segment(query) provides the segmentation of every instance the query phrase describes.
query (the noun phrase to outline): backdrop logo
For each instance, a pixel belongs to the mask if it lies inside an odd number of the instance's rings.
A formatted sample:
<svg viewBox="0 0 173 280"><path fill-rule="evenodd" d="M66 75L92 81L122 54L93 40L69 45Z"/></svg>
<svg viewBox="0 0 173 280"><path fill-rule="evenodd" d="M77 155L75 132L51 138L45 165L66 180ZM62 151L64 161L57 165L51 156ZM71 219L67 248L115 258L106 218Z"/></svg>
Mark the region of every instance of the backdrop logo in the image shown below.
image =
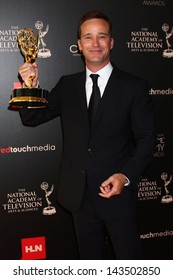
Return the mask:
<svg viewBox="0 0 173 280"><path fill-rule="evenodd" d="M151 232L142 234L141 233L140 238L143 239L157 238L164 237L173 236L173 230L166 230L163 232L164 231L160 232Z"/></svg>
<svg viewBox="0 0 173 280"><path fill-rule="evenodd" d="M22 258L20 259L27 260L31 260L46 259L46 251L45 238L43 235L42 237L26 238L21 239L22 253Z"/></svg>
<svg viewBox="0 0 173 280"><path fill-rule="evenodd" d="M12 26L8 29L6 29L0 30L0 52L19 52L18 44L17 40L18 30L18 26Z"/></svg>
<svg viewBox="0 0 173 280"><path fill-rule="evenodd" d="M35 26L38 31L38 32L40 39L40 44L38 52L38 55L36 55L40 58L47 58L51 56L51 54L50 49L46 48L46 44L44 38L47 34L49 30L49 25L47 25L45 30L43 30L43 22L41 21L36 21L35 24Z"/></svg>
<svg viewBox="0 0 173 280"><path fill-rule="evenodd" d="M81 54L79 52L78 46L75 44L74 44L69 47L70 53L74 56L81 56Z"/></svg>
<svg viewBox="0 0 173 280"><path fill-rule="evenodd" d="M163 49L163 57L168 58L173 58L173 48L172 50L171 45L170 40L173 34L173 26L170 32L169 33L169 29L170 29L168 24L166 23L165 22L162 26L162 29L165 33L165 38L167 47L164 51Z"/></svg>
<svg viewBox="0 0 173 280"><path fill-rule="evenodd" d="M161 200L161 203L169 203L173 202L172 187L172 182L173 182L171 173L169 176L167 172L162 172L160 176L160 177L162 181L161 184L159 179L159 183L155 180L149 180L146 178L142 178L140 182L138 184L138 199L139 201L152 200L159 199L160 202Z"/></svg>
<svg viewBox="0 0 173 280"><path fill-rule="evenodd" d="M24 189L19 189L15 192L7 193L6 196L6 201L2 206L4 211L6 211L9 213L21 213L35 211L39 210L40 207L42 207L42 198L38 197L38 196L35 190L33 191L26 191L26 189L22 188Z"/></svg>
<svg viewBox="0 0 173 280"><path fill-rule="evenodd" d="M157 135L156 152L155 150L154 157L164 157L165 155L165 151L164 153L165 147L165 137L163 133L161 133Z"/></svg>
<svg viewBox="0 0 173 280"><path fill-rule="evenodd" d="M162 39L160 39L157 32L155 31L151 31L147 28L141 28L141 30L131 31L131 36L130 41L127 42L127 46L130 51L133 52L158 52L163 47L162 43Z"/></svg>
<svg viewBox="0 0 173 280"><path fill-rule="evenodd" d="M173 202L173 198L171 194L170 195L170 190L169 190L172 179L172 173L169 177L168 174L169 173L163 172L161 175L161 179L163 180L164 184L164 195L162 197L161 202L164 203L168 203Z"/></svg>
<svg viewBox="0 0 173 280"><path fill-rule="evenodd" d="M0 150L0 155L4 154L8 154L25 153L36 152L40 152L55 151L56 149L55 145L49 144L47 144L43 146L42 145L38 146L30 146L28 145L20 147L14 147L10 146L6 147L1 147Z"/></svg>
<svg viewBox="0 0 173 280"><path fill-rule="evenodd" d="M153 1L154 0L150 1L152 0L148 1L150 0L144 0L143 3L143 5L150 6L165 6L166 5L166 1L157 1L159 0L155 1L157 0Z"/></svg>
<svg viewBox="0 0 173 280"><path fill-rule="evenodd" d="M52 193L54 189L54 185L51 186L50 190L48 190L49 188L49 186L47 182L42 182L40 186L43 191L44 191L45 195L45 199L47 203L47 206L43 208L43 215L52 215L56 213L56 210L54 206L52 206L52 204L49 198Z"/></svg>
<svg viewBox="0 0 173 280"><path fill-rule="evenodd" d="M150 200L159 199L157 198L161 196L161 187L158 186L156 181L150 181L146 178L144 178L139 182L138 187L138 199L139 201Z"/></svg>
<svg viewBox="0 0 173 280"><path fill-rule="evenodd" d="M172 88L162 89L155 89L151 88L149 91L149 94L152 95L173 95L173 89Z"/></svg>

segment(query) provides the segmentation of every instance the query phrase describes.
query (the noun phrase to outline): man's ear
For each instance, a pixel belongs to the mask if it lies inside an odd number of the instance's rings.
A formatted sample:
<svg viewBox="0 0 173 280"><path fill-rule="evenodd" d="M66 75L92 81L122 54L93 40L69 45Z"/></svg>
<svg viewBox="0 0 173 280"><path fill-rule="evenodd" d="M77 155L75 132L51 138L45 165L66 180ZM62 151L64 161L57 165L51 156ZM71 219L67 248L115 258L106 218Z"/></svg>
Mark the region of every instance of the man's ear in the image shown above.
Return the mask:
<svg viewBox="0 0 173 280"><path fill-rule="evenodd" d="M112 36L111 40L110 49L113 49L114 45L115 41L114 43L114 38Z"/></svg>
<svg viewBox="0 0 173 280"><path fill-rule="evenodd" d="M79 38L77 42L78 44L78 48L81 52L82 50L80 39Z"/></svg>

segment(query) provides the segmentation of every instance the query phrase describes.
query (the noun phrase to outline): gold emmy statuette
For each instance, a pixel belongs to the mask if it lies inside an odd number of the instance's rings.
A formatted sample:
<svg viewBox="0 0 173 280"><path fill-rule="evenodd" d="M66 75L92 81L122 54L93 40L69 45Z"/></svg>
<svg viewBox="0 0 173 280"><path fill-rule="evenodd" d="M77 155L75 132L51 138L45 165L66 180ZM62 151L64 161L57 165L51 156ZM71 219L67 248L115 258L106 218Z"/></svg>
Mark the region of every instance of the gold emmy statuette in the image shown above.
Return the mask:
<svg viewBox="0 0 173 280"><path fill-rule="evenodd" d="M48 91L44 89L38 88L32 88L32 83L34 76L30 76L29 87L25 87L14 89L12 93L12 97L10 101L9 100L9 105L10 109L31 108L44 108L48 106L48 100L47 102L48 95ZM40 38L37 39L32 29L28 28L22 28L18 33L18 43L21 50L25 58L25 61L29 63L33 63L36 59L40 42Z"/></svg>

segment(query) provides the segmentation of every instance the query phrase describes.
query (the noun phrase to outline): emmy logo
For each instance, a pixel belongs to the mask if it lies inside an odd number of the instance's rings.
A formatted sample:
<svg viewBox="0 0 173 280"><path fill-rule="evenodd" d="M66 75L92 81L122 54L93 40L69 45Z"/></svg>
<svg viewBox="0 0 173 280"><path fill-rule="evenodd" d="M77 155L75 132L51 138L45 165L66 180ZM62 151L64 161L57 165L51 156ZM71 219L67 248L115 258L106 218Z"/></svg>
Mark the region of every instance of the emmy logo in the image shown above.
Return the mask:
<svg viewBox="0 0 173 280"><path fill-rule="evenodd" d="M165 22L162 26L162 30L164 31L166 35L166 39L167 49L163 51L163 57L168 58L172 58L173 56L173 49L171 49L171 45L169 40L170 38L173 34L173 26L170 33L169 30L169 25L166 23Z"/></svg>
<svg viewBox="0 0 173 280"><path fill-rule="evenodd" d="M44 207L43 210L43 215L52 215L56 213L56 210L54 206L51 206L52 204L50 200L49 199L49 198L52 193L54 189L54 185L52 185L51 189L48 191L49 186L47 182L43 182L40 187L41 187L42 191L43 189L45 193L45 198L47 202L47 207Z"/></svg>
<svg viewBox="0 0 173 280"><path fill-rule="evenodd" d="M43 22L41 21L37 21L35 24L35 26L38 31L38 33L39 35L41 48L39 48L38 53L37 57L38 56L40 58L46 58L51 56L51 54L50 50L46 48L46 44L43 39L48 32L49 28L49 25L47 25L45 31L42 31L43 26Z"/></svg>
<svg viewBox="0 0 173 280"><path fill-rule="evenodd" d="M171 182L172 180L172 176L171 174L168 180L168 174L165 172L164 171L161 175L161 178L164 182L165 195L162 197L161 202L164 203L169 203L173 201L173 199L172 195L169 194L168 186Z"/></svg>

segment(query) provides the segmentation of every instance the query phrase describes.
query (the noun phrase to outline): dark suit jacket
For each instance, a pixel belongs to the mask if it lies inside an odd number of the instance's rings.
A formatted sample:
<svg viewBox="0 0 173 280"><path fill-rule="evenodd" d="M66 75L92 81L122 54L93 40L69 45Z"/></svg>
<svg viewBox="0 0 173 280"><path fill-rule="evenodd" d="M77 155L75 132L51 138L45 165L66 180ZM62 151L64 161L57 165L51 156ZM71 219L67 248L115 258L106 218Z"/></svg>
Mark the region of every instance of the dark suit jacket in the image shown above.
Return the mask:
<svg viewBox="0 0 173 280"><path fill-rule="evenodd" d="M87 180L88 191L99 215L104 218L126 217L134 214L135 210L136 193L135 192L137 180L139 179L152 157L154 145L154 125L152 111L152 104L148 92L146 84L143 80L135 77L114 67L102 98L100 102L94 124L91 130L89 128L86 99L85 86L85 71L71 75L63 76L59 81L55 88L49 93L49 108L45 109L27 110L21 110L22 119L24 124L34 126L49 120L60 115L61 116L63 135L63 150L61 163L59 173L59 180L57 192L57 197L60 204L71 211L75 211L79 208L84 192ZM130 186L124 188L121 194L110 199L105 199L98 196L100 184L114 173L123 173L128 177L131 183Z"/></svg>

